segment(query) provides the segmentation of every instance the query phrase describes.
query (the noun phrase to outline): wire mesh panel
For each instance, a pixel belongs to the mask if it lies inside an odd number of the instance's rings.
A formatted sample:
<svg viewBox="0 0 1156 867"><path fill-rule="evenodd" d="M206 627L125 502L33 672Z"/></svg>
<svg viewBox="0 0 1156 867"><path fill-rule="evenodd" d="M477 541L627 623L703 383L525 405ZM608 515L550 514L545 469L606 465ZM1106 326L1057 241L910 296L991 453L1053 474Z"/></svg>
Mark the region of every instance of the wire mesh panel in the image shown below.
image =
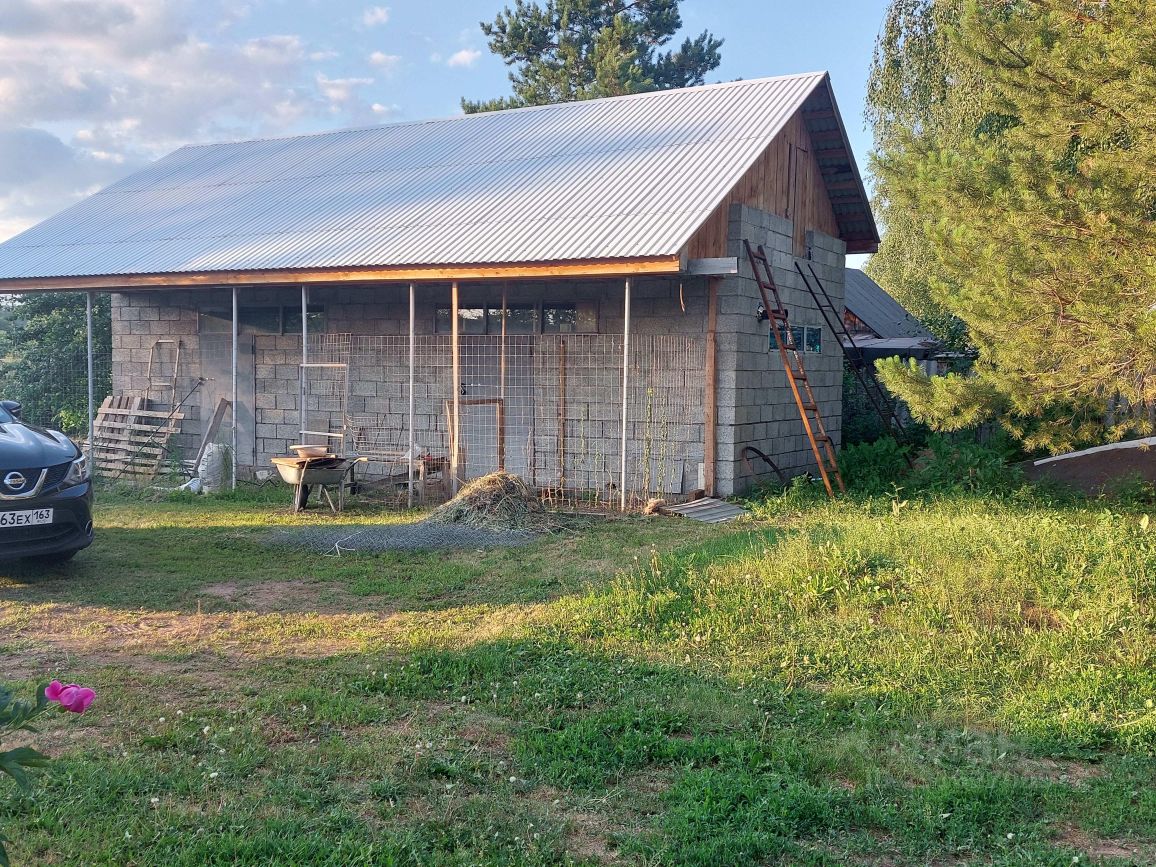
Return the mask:
<svg viewBox="0 0 1156 867"><path fill-rule="evenodd" d="M702 340L670 335L636 335L631 338L627 436L627 500L637 505L652 496L669 499L703 486L702 465L704 458L705 348Z"/></svg>
<svg viewBox="0 0 1156 867"><path fill-rule="evenodd" d="M322 335L310 348L310 364L303 368L309 431L344 431L352 451L371 460L369 475L405 484L411 463L424 492L435 497L448 494L456 421L459 480L466 481L502 469L522 476L549 500L561 504L614 508L619 501L622 418L622 336L613 334L463 335L459 337L460 389L455 402L452 337L440 334L415 337L413 454L409 450L410 338L406 335ZM664 335L632 338L627 435L627 500L634 505L653 495L673 500L701 485L703 451L704 348L702 339Z"/></svg>
<svg viewBox="0 0 1156 867"><path fill-rule="evenodd" d="M614 499L619 471L621 420L621 375L622 335L541 335L535 360L535 394L537 399L535 421L534 483L546 492L548 499L557 502L582 501L588 505L609 505Z"/></svg>
<svg viewBox="0 0 1156 867"><path fill-rule="evenodd" d="M304 412L301 416L301 442L329 445L337 450L344 451L347 426L350 377L349 365L352 341L351 334L336 333L330 334L310 335L308 361L300 365L300 398L303 402Z"/></svg>
<svg viewBox="0 0 1156 867"><path fill-rule="evenodd" d="M461 438L460 466L463 478L472 479L501 469L527 478L532 465L534 424L535 383L533 361L534 337L525 335L479 335L460 338L461 386L458 409L460 416Z"/></svg>
<svg viewBox="0 0 1156 867"><path fill-rule="evenodd" d="M301 384L305 409L301 434L302 442L328 445L337 450L344 451L344 443L347 426L347 400L349 383L348 364L335 362L310 362L301 365Z"/></svg>

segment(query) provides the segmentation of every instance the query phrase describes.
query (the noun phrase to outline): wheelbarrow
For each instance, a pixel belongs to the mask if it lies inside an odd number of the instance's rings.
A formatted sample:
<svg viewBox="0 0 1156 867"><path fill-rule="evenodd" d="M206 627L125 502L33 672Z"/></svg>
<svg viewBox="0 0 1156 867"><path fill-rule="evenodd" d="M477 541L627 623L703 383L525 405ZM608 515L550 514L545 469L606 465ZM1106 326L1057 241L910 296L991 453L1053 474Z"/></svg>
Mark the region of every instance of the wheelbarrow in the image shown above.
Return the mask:
<svg viewBox="0 0 1156 867"><path fill-rule="evenodd" d="M319 498L323 499L335 514L344 508L346 490L355 488L354 474L357 464L368 461L365 457L351 458L328 456L303 458L297 457L275 457L272 461L284 481L294 486L293 503L293 514L305 509L312 487L318 487ZM336 491L336 503L333 497L332 491Z"/></svg>

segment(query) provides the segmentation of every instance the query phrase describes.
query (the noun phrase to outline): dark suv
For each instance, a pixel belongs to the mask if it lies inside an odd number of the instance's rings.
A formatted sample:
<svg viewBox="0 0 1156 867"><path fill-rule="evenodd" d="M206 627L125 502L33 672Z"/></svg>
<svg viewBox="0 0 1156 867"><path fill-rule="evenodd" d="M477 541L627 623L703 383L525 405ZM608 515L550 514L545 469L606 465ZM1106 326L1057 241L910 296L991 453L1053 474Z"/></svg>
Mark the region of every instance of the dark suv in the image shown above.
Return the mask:
<svg viewBox="0 0 1156 867"><path fill-rule="evenodd" d="M30 558L46 562L64 562L93 542L92 493L88 461L79 448L62 433L24 423L20 418L20 405L13 401L0 401L0 559Z"/></svg>

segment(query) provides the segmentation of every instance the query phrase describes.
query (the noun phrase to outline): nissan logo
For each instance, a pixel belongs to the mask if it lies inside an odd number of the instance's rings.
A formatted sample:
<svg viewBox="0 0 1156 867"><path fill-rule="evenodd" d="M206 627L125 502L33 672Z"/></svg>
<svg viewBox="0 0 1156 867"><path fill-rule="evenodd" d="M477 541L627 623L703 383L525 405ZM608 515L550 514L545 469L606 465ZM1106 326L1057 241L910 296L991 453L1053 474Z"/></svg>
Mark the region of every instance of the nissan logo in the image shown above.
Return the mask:
<svg viewBox="0 0 1156 867"><path fill-rule="evenodd" d="M3 480L4 484L11 490L18 491L24 488L27 482L26 478L19 472L14 471L7 474Z"/></svg>

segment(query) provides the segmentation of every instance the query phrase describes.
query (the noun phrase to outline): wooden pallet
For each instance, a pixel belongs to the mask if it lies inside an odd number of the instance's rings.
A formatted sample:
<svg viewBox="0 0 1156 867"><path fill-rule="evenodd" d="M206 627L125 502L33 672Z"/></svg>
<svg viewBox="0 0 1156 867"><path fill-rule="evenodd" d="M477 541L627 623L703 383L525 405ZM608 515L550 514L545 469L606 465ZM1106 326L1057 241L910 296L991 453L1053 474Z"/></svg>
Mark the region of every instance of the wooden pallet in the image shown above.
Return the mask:
<svg viewBox="0 0 1156 867"><path fill-rule="evenodd" d="M118 395L105 398L94 420L93 447L96 466L106 478L124 478L146 482L155 478L168 451L169 438L180 431L180 423L184 417L182 413L151 409L145 397Z"/></svg>

